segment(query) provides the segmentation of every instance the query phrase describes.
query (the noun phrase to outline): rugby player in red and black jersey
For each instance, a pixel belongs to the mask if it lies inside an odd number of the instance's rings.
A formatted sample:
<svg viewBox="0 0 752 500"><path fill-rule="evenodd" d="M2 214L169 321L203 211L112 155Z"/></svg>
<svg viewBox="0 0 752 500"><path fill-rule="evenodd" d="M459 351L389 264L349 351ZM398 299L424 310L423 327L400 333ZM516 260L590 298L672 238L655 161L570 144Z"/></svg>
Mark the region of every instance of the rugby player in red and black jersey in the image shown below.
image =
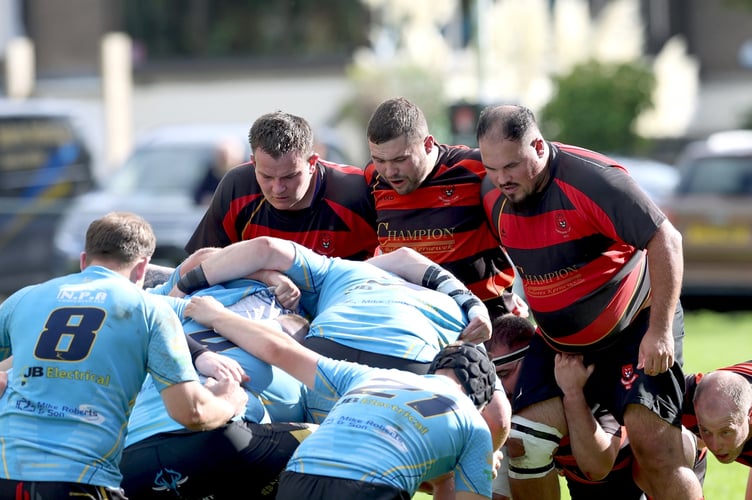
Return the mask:
<svg viewBox="0 0 752 500"><path fill-rule="evenodd" d="M479 150L467 147L439 144L429 132L424 114L417 106L403 97L386 100L376 108L367 125L367 137L372 161L365 167L365 174L375 200L379 249L386 253L405 246L412 248L449 270L486 304L492 317L507 311L527 315L527 307L521 299L513 295L511 288L514 278L514 272L510 262L485 218L480 192L481 182L485 176Z"/></svg>
<svg viewBox="0 0 752 500"><path fill-rule="evenodd" d="M301 117L278 111L260 116L251 127L249 137L253 158L251 162L240 165L226 173L220 182L205 214L184 249L190 254L202 247L223 247L232 243L260 236L270 236L291 240L327 256L363 260L373 255L377 245L375 230L375 208L361 168L332 163L320 159L314 151L314 135L310 124Z"/></svg>
<svg viewBox="0 0 752 500"><path fill-rule="evenodd" d="M602 405L627 429L633 453L655 499L697 500L703 497L700 481L684 461L681 418L684 378L682 363L683 316L679 301L683 264L681 235L623 167L603 155L582 148L545 141L530 110L522 106L505 105L486 108L480 115L477 132L483 164L487 171L484 203L519 276L531 311L538 327L522 366L518 390L513 404L513 426L508 445L510 456L510 483L514 500L558 498L558 484L552 456L559 440L539 438L567 434L561 395L554 376L554 359L558 352L582 354L585 365L594 365L592 402Z"/></svg>
<svg viewBox="0 0 752 500"><path fill-rule="evenodd" d="M706 374L699 373L687 375L686 382L685 404L683 421L685 425L695 432L705 443L709 449L721 463L731 463L735 461L752 468L752 361L747 361L712 371Z"/></svg>

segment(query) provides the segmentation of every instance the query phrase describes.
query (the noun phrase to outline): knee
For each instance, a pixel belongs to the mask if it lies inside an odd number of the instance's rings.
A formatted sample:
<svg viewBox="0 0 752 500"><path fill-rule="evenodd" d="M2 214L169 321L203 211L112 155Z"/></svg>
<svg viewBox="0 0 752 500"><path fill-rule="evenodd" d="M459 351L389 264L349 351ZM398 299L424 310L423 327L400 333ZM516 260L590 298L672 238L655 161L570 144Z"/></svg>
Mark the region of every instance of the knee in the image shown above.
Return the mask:
<svg viewBox="0 0 752 500"><path fill-rule="evenodd" d="M556 428L515 415L512 419L511 433L507 445L510 461L509 477L516 479L531 479L543 477L554 468L553 455L563 435Z"/></svg>

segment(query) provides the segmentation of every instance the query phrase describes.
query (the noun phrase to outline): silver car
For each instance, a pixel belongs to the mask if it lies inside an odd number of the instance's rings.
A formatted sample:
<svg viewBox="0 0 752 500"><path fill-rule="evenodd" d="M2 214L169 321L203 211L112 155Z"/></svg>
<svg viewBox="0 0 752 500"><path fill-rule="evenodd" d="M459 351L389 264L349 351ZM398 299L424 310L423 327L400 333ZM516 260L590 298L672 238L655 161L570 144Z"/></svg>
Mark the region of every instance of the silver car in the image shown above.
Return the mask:
<svg viewBox="0 0 752 500"><path fill-rule="evenodd" d="M205 205L196 201L198 188L212 169L219 146L228 141L235 141L242 156L237 163L249 160L250 154L247 137L249 125L245 123L217 124L190 124L165 126L154 129L140 136L131 154L120 168L104 182L102 188L85 194L75 199L64 215L55 234L54 245L58 258L59 273L76 270L85 239L85 233L91 221L111 211L128 211L140 214L151 224L157 237L157 248L153 259L155 263L174 265L185 257L184 246L206 209Z"/></svg>
<svg viewBox="0 0 752 500"><path fill-rule="evenodd" d="M684 264L683 295L712 296L737 296L752 295L752 130L723 131L712 135L705 140L690 144L680 156L677 163L680 174L680 182L673 195L667 200L664 208L669 218L683 236Z"/></svg>

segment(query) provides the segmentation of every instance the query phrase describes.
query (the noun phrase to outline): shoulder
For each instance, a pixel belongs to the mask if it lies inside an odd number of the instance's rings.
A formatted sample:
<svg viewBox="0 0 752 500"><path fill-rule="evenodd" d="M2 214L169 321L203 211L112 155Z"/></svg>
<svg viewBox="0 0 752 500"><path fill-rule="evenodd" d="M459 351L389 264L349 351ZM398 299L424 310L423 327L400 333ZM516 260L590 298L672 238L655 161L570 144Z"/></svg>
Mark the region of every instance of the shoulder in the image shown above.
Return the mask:
<svg viewBox="0 0 752 500"><path fill-rule="evenodd" d="M477 182L484 178L486 173L481 158L479 149L458 145L453 145L455 146L439 144L439 155L437 159L438 175L443 176L464 176L470 178L475 182Z"/></svg>
<svg viewBox="0 0 752 500"><path fill-rule="evenodd" d="M349 178L349 176L356 178L364 178L364 170L358 167L350 165L331 162L324 160L319 160L319 164L322 168L325 175L335 177L342 177Z"/></svg>

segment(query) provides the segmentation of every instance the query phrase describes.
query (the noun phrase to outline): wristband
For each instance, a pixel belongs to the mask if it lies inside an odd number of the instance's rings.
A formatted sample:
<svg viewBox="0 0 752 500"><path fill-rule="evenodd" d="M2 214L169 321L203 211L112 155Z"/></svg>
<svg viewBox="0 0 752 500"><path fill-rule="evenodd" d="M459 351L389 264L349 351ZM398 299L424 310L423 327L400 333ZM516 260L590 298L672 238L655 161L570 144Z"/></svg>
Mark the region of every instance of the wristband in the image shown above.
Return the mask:
<svg viewBox="0 0 752 500"><path fill-rule="evenodd" d="M198 357L202 354L209 351L209 349L188 335L186 335L186 339L194 366Z"/></svg>
<svg viewBox="0 0 752 500"><path fill-rule="evenodd" d="M182 292L187 295L199 289L206 288L210 286L207 280L201 265L198 266L187 272L180 278L176 284L176 287Z"/></svg>
<svg viewBox="0 0 752 500"><path fill-rule="evenodd" d="M437 265L430 265L424 273L422 280L423 286L449 295L462 309L469 319L481 315L487 315L487 309L483 303L455 277L448 271Z"/></svg>

